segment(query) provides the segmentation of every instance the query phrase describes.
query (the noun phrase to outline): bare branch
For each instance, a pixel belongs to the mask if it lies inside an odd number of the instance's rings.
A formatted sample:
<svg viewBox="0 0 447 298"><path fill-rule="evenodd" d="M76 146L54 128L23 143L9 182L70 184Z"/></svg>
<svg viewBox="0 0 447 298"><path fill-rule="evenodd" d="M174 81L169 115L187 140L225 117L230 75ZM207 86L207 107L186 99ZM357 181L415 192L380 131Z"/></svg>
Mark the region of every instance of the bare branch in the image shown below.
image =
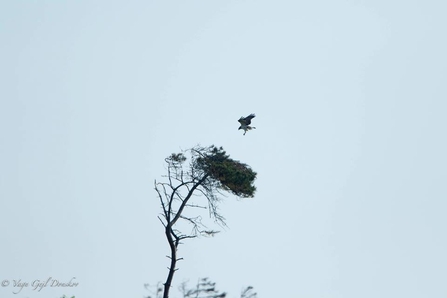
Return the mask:
<svg viewBox="0 0 447 298"><path fill-rule="evenodd" d="M207 207L194 204L186 204L185 208L186 207L197 208L203 209L207 209Z"/></svg>
<svg viewBox="0 0 447 298"><path fill-rule="evenodd" d="M165 224L159 216L157 217L165 228L166 228L166 225Z"/></svg>
<svg viewBox="0 0 447 298"><path fill-rule="evenodd" d="M168 210L167 210L162 197L160 192L157 187L157 183L155 179L155 189L159 197L161 205L162 205L163 212L166 219L167 221L168 219Z"/></svg>

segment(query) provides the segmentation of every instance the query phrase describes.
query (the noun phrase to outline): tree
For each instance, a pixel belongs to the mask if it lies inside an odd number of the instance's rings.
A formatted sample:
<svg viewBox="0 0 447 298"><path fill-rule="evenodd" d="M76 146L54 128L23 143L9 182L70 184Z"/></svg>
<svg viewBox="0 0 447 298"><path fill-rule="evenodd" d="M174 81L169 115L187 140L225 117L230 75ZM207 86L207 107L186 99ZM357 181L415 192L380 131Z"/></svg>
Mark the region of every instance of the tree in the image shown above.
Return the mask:
<svg viewBox="0 0 447 298"><path fill-rule="evenodd" d="M182 283L179 289L183 294L183 298L227 298L227 292L221 292L216 289L216 283L211 281L207 278L201 278L197 283L196 287L191 289L187 289L187 282ZM240 298L256 298L258 293L253 293L253 287L249 286L249 287L244 288L241 292Z"/></svg>
<svg viewBox="0 0 447 298"><path fill-rule="evenodd" d="M177 249L182 240L196 237L200 235L214 236L218 231L209 229L202 222L201 210L207 209L211 218L221 226L226 226L225 219L219 212L218 205L225 191L241 198L253 197L256 190L254 183L257 174L249 166L229 157L222 147L218 148L213 145L209 147L202 147L198 146L180 153L174 153L165 159L167 166L166 182L155 182L155 189L158 195L162 208L162 213L159 218L165 229L165 235L170 247L170 263L168 275L164 285L163 298L168 298L177 263L181 258L177 258ZM182 232L177 228L180 221L188 223L192 228L189 233ZM188 213L191 209L198 210L199 215ZM190 163L186 164L187 159L185 153L190 154ZM196 199L198 194L201 200Z"/></svg>
<svg viewBox="0 0 447 298"><path fill-rule="evenodd" d="M197 283L196 287L191 289L187 289L187 284L186 282L182 283L180 287L179 288L183 294L183 298L224 298L228 295L224 292L219 293L219 292L216 288L216 283L212 282L207 278L201 278Z"/></svg>
<svg viewBox="0 0 447 298"><path fill-rule="evenodd" d="M211 281L207 278L200 278L194 288L188 288L188 282L184 282L179 286L179 290L182 294L184 298L227 298L227 293L218 291L216 287L216 283ZM163 289L160 283L151 287L150 285L146 284L145 286L148 291L152 292L152 296L148 296L145 298L161 298L161 296ZM253 287L249 286L241 290L240 298L257 298L257 293L253 292Z"/></svg>

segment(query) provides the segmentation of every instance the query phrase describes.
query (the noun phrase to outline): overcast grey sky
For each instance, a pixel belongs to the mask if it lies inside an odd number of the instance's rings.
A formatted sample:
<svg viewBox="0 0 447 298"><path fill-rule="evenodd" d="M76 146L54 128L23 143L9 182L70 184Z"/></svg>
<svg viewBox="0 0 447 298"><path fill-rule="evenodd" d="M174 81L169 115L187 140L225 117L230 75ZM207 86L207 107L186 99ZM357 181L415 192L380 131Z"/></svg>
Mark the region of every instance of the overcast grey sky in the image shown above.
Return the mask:
<svg viewBox="0 0 447 298"><path fill-rule="evenodd" d="M353 1L36 1L2 1L0 5L0 220L2 231L0 282L7 280L12 284L0 288L0 297L59 297L63 294L79 297L141 297L147 294L142 284L165 280L168 249L157 215L161 212L152 183L165 174L164 157L197 144L222 146L232 157L250 165L258 173L256 197L240 201L229 195L220 207L230 227L215 237L189 241L178 250L183 258L173 284L208 276L236 298L243 286L254 285L260 297L344 298L447 297L446 139L447 9L446 1ZM12 280L30 282L51 278L66 282L73 278L79 285L73 288L47 287L38 292L30 286L17 293ZM236 119L256 112L253 124L257 129L243 136ZM180 297L174 288L172 297Z"/></svg>

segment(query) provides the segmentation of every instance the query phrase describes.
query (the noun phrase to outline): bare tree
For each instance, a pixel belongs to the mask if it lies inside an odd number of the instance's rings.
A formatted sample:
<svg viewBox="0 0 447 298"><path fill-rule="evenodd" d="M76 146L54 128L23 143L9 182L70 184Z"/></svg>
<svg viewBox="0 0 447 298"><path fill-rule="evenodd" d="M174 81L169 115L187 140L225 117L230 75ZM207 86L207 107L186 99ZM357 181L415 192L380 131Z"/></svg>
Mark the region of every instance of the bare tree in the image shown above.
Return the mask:
<svg viewBox="0 0 447 298"><path fill-rule="evenodd" d="M162 212L159 218L165 229L165 233L170 249L170 263L168 275L164 287L163 298L168 298L174 274L176 270L177 261L181 259L177 257L177 249L182 240L202 235L213 236L219 231L209 229L202 221L201 211L208 210L210 217L221 226L226 226L225 219L219 212L218 205L225 191L242 198L253 197L256 189L253 183L257 174L247 165L232 159L225 152L222 147L218 148L214 146L202 147L198 146L180 153L174 153L165 159L167 166L166 182L155 182L155 189L161 202ZM181 220L191 226L190 232L179 231L178 224ZM185 153L190 155L190 163L186 164L187 158ZM193 209L197 213L190 213Z"/></svg>

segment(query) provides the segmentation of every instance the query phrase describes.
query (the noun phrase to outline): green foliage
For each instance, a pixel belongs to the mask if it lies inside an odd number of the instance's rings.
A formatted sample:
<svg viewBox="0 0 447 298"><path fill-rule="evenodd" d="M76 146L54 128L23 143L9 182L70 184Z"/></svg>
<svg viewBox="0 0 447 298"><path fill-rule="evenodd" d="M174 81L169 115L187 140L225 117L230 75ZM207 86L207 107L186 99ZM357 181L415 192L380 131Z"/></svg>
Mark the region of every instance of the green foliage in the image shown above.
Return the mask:
<svg viewBox="0 0 447 298"><path fill-rule="evenodd" d="M200 156L195 160L197 168L207 174L212 178L219 181L221 188L232 193L237 196L242 197L253 197L256 190L254 183L257 173L252 170L248 165L232 159L225 152L222 147L217 148L214 145L207 148L206 152L201 152Z"/></svg>
<svg viewBox="0 0 447 298"><path fill-rule="evenodd" d="M173 153L167 158L174 162L179 164L183 163L186 159L186 158L183 153Z"/></svg>

